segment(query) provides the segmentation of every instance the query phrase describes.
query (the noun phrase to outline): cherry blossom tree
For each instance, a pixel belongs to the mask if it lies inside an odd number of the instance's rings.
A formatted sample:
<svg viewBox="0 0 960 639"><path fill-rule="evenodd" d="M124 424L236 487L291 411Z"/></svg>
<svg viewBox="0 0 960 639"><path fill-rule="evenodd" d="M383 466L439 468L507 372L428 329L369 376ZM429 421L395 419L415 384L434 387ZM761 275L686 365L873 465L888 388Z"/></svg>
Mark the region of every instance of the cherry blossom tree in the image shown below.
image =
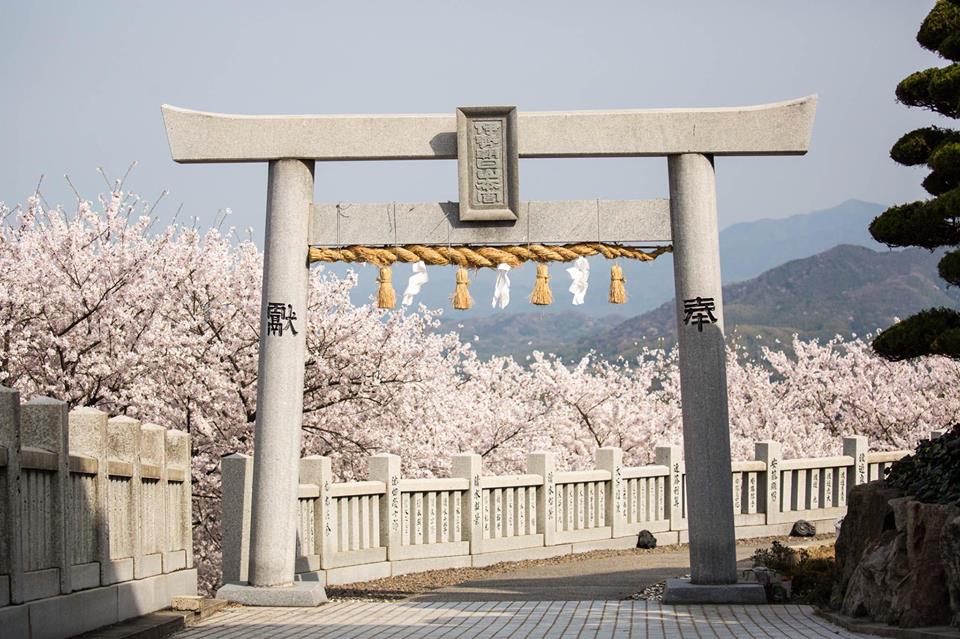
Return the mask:
<svg viewBox="0 0 960 639"><path fill-rule="evenodd" d="M192 435L195 550L204 588L213 587L219 575L219 458L233 452L251 454L256 410L256 384L262 256L255 244L234 232L177 225L154 229L151 205L118 187L95 203L80 200L73 211L45 206L37 195L22 207L0 208L0 384L17 388L25 398L43 394L67 401L70 407L88 406L187 431ZM303 426L303 453L330 455L336 474L345 479L366 476L365 457L378 451L400 454L407 476L445 475L455 453L473 451L483 455L486 473L522 472L527 451L552 450L565 468L591 468L598 446L622 446L628 465L651 463L655 444L682 442L677 352L647 347L636 359L608 361L592 353L571 365L550 354L535 353L525 362L499 356L483 361L456 334L438 332L437 310L382 311L369 304L354 306L348 298L357 276L338 277L317 266L311 270ZM868 341L835 339L823 344L794 339L789 348L766 349L759 361L748 358L735 339L727 351L732 450L737 458L750 458L756 439L781 440L786 456L837 455L843 434L866 434L874 448L907 448L931 429L960 421L960 362L938 357L891 363L872 354Z"/></svg>

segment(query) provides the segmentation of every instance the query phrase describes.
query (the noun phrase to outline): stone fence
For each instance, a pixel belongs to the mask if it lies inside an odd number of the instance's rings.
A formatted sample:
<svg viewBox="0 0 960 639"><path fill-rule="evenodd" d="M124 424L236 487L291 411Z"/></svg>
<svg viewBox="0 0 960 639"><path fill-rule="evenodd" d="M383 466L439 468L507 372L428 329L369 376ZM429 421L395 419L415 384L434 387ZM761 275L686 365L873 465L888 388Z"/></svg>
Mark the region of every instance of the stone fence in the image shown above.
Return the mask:
<svg viewBox="0 0 960 639"><path fill-rule="evenodd" d="M330 458L314 456L301 459L296 567L297 579L334 585L441 568L491 565L497 562L549 557L598 549L634 547L639 530L650 530L661 545L687 542L685 465L679 445L657 446L653 466L624 467L620 448L600 448L594 470L558 472L553 452L529 453L525 475L484 476L479 454L455 455L450 478L402 479L399 456L383 453L369 457L369 481L333 482ZM843 456L784 460L779 442L767 441L755 443L755 460L733 462L733 497L737 538L788 534L794 522L802 518L816 524L818 532L832 532L835 521L845 513L847 492L855 485L883 477L883 470L910 451L870 452L865 436L843 438ZM247 582L253 458L235 454L223 457L223 583Z"/></svg>
<svg viewBox="0 0 960 639"><path fill-rule="evenodd" d="M190 439L186 433L143 423L128 417L111 417L91 407L69 411L63 402L41 397L22 404L16 391L0 386L0 626L3 637L66 637L169 606L174 595L196 595L198 577L193 566L191 500Z"/></svg>

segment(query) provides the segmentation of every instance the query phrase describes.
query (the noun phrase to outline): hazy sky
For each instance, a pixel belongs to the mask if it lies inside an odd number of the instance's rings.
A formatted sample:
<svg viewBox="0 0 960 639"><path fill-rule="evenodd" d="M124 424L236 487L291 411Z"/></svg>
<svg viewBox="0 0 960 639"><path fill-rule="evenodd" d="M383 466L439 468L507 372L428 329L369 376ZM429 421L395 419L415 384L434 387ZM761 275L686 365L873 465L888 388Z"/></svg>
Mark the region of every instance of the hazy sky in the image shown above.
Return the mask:
<svg viewBox="0 0 960 639"><path fill-rule="evenodd" d="M208 225L221 207L233 209L232 223L262 237L266 165L175 165L170 159L159 109L161 102L202 110L241 113L367 113L452 112L459 105L514 104L521 110L545 110L748 105L820 94L811 152L803 158L720 158L717 168L721 225L762 217L777 217L831 206L850 197L889 203L922 197L922 172L897 166L887 156L890 144L906 130L938 120L932 114L895 103L895 84L913 70L943 63L917 46L914 35L933 0L684 1L582 2L282 2L47 2L4 2L0 11L0 71L4 96L0 103L0 201L22 202L45 173L43 192L50 203L73 201L62 177L67 172L87 198L105 188L96 166L117 177L134 160L140 161L127 185L150 200L164 188L172 192L161 208L168 216L182 201L185 213ZM667 190L665 159L524 160L520 168L523 199L665 197ZM418 201L458 199L455 161L322 164L316 172L317 201Z"/></svg>

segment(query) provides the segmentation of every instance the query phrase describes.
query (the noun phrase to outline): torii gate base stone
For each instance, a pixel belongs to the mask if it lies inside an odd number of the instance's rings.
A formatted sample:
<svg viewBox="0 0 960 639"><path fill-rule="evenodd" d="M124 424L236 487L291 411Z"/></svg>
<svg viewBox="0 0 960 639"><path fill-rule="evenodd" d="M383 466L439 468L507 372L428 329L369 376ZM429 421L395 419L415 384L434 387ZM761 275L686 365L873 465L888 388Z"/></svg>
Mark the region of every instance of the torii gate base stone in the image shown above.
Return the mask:
<svg viewBox="0 0 960 639"><path fill-rule="evenodd" d="M519 158L667 156L669 173L669 209L661 202L596 202L595 210L576 202L525 203L515 223L458 220L444 204L403 204L404 218L363 215L372 205L354 205L349 218L338 219L334 207L312 203L315 161L457 159L457 118L452 115L371 116L230 116L162 107L173 158L177 162L269 162L251 521L250 558L246 584L226 584L217 595L247 605L313 606L326 600L322 585L294 580L299 457L307 325L308 245L460 244L605 242L673 244L691 571L691 580L669 580L664 603L763 603L762 586L737 582L714 158L720 155L798 155L807 152L816 104L814 96L788 102L744 108L519 113L516 118ZM680 494L669 496L670 508L682 508Z"/></svg>

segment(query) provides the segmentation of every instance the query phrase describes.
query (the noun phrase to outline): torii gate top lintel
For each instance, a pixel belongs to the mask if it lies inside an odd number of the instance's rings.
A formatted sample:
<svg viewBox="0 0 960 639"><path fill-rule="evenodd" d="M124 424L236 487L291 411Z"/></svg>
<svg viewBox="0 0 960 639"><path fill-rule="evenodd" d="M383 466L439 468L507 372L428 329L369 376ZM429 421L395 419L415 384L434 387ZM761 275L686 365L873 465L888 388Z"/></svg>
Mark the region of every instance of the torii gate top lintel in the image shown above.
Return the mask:
<svg viewBox="0 0 960 639"><path fill-rule="evenodd" d="M744 107L542 112L518 112L519 157L524 158L606 157L635 157L698 153L708 155L804 155L808 150L818 97L814 95L782 102ZM324 161L457 159L457 126L455 114L356 115L235 115L211 113L162 105L173 160L183 163L271 161L291 158Z"/></svg>

